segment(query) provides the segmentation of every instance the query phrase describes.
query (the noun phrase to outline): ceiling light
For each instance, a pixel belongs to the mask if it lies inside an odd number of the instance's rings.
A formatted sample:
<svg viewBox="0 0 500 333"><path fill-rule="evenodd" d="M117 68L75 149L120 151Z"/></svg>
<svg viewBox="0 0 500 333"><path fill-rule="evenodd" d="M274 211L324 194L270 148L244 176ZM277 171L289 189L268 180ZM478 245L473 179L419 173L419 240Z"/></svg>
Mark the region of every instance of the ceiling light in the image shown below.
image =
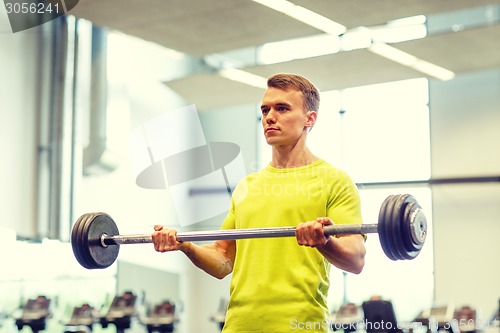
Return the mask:
<svg viewBox="0 0 500 333"><path fill-rule="evenodd" d="M252 0L255 2L287 15L295 19L326 33L334 35L341 35L347 31L346 27L330 19L308 9L301 6L296 5L289 1L285 0Z"/></svg>
<svg viewBox="0 0 500 333"><path fill-rule="evenodd" d="M391 46L387 44L379 42L373 42L368 48L368 50L374 53L391 60L406 66L410 66L417 61L417 58L414 56Z"/></svg>
<svg viewBox="0 0 500 333"><path fill-rule="evenodd" d="M429 62L419 59L418 58L417 62L411 67L423 73L425 73L432 76L437 78L443 81L447 81L453 79L456 75L451 71L439 66Z"/></svg>
<svg viewBox="0 0 500 333"><path fill-rule="evenodd" d="M378 42L373 42L371 46L368 47L368 50L374 53L393 61L421 72L428 75L444 81L450 80L454 78L455 74L451 71L439 66L428 62L384 43Z"/></svg>
<svg viewBox="0 0 500 333"><path fill-rule="evenodd" d="M371 45L372 41L371 31L362 27L354 29L350 30L340 37L341 51L350 51L358 49L363 49L367 48Z"/></svg>
<svg viewBox="0 0 500 333"><path fill-rule="evenodd" d="M295 60L308 58L337 53L340 51L340 41L339 37L326 34L322 34L320 35L312 36L276 42L268 43L261 46L259 50L258 59L259 63L264 64L272 64Z"/></svg>
<svg viewBox="0 0 500 333"><path fill-rule="evenodd" d="M263 89L267 89L267 79L263 77L235 68L226 68L219 71L219 75L230 80L236 81L242 83L255 87Z"/></svg>
<svg viewBox="0 0 500 333"><path fill-rule="evenodd" d="M388 21L387 26L391 27L398 26L398 27L405 26L418 25L425 24L427 20L425 15L419 15L415 16L409 17Z"/></svg>

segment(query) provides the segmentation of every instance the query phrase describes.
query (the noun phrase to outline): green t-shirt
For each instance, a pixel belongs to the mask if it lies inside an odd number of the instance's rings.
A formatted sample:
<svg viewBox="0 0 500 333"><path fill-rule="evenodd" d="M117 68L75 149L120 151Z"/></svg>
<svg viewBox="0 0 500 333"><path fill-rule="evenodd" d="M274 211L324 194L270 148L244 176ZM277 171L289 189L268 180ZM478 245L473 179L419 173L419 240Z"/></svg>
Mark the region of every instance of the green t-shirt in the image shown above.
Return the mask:
<svg viewBox="0 0 500 333"><path fill-rule="evenodd" d="M236 241L236 254L230 289L230 298L223 333L266 332L324 332L328 330L329 313L326 302L329 285L330 264L316 249L298 245L294 237L247 239ZM259 172L248 175L236 188L232 196L230 210L221 229L292 226L321 217L329 216L335 224L362 224L358 190L348 175L323 160L318 160L304 167L279 169L269 166Z"/></svg>

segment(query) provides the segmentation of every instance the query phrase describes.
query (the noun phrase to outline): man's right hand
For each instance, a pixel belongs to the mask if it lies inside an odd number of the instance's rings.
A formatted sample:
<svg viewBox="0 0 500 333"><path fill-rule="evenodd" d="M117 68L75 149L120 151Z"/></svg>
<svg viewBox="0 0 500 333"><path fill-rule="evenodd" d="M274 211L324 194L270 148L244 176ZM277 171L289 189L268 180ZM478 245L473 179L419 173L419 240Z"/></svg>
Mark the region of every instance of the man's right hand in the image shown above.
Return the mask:
<svg viewBox="0 0 500 333"><path fill-rule="evenodd" d="M179 242L177 238L177 231L173 229L163 229L163 226L159 225L155 225L154 228L155 232L152 235L152 240L154 247L157 252L164 252L180 250L185 244L183 242Z"/></svg>

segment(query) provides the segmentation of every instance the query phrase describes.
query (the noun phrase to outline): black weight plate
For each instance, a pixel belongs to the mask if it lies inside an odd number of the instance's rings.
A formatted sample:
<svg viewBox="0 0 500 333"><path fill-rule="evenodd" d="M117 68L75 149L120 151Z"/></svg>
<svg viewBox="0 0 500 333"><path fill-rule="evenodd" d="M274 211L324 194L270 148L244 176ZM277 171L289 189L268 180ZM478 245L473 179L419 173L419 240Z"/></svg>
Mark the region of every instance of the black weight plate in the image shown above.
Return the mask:
<svg viewBox="0 0 500 333"><path fill-rule="evenodd" d="M87 236L86 232L89 221L92 221L96 214L84 214L78 219L73 228L72 233L72 243L73 251L78 262L85 268L90 269L92 268L91 263L89 263L88 246L86 238Z"/></svg>
<svg viewBox="0 0 500 333"><path fill-rule="evenodd" d="M425 242L425 238L427 231L427 226L425 216L421 210L420 205L416 202L409 203L405 211L405 215L407 215L405 226L408 230L409 235L410 239L411 249L409 252L412 257L412 259L418 256ZM418 230L414 230L414 228L418 228ZM418 233L422 233L419 236ZM414 219L414 221L411 220Z"/></svg>
<svg viewBox="0 0 500 333"><path fill-rule="evenodd" d="M403 227L402 228L402 236L405 246L405 248L409 251L414 251L414 245L411 236L411 231L409 226L410 224L410 217L412 210L414 206L414 201L410 201L405 205L404 210L403 216L401 222Z"/></svg>
<svg viewBox="0 0 500 333"><path fill-rule="evenodd" d="M78 240L78 245L81 251L82 259L86 264L85 268L90 269L97 268L96 263L92 256L90 252L90 244L89 233L90 227L99 213L94 213L88 215L84 221L80 229L81 233L81 237Z"/></svg>
<svg viewBox="0 0 500 333"><path fill-rule="evenodd" d="M411 260L415 258L418 254L420 252L418 248L415 247L416 244L412 241L411 234L411 215L418 205L414 197L408 194L404 201L399 214L399 237L400 237L399 241L401 245L400 251L405 260Z"/></svg>
<svg viewBox="0 0 500 333"><path fill-rule="evenodd" d="M421 208L412 196L411 201L406 204L402 221L401 220L402 225L401 225L403 240L405 244L405 247L408 252L418 251L422 248L423 244L418 244L413 240L412 235L411 216L415 209Z"/></svg>
<svg viewBox="0 0 500 333"><path fill-rule="evenodd" d="M389 202L387 206L385 214L386 226L385 231L386 229L386 235L388 244L391 251L395 260L401 260L400 255L396 248L396 245L394 241L394 236L395 230L394 223L393 219L394 219L393 213L395 209L395 205L400 198L400 195L394 195Z"/></svg>
<svg viewBox="0 0 500 333"><path fill-rule="evenodd" d="M88 214L82 221L82 223L79 229L79 235L80 235L77 239L77 246L80 252L81 259L84 263L84 268L91 269L95 268L93 262L92 258L90 254L88 234L89 227L92 222L96 216L96 212L92 214Z"/></svg>
<svg viewBox="0 0 500 333"><path fill-rule="evenodd" d="M77 244L77 240L79 233L79 229L85 216L81 216L75 223L73 226L71 236L71 244L74 255L79 264L83 266L83 262L80 253L81 252L78 247Z"/></svg>
<svg viewBox="0 0 500 333"><path fill-rule="evenodd" d="M411 196L406 199L407 202L405 206L401 222L401 227L404 245L405 245L407 259L411 260L418 256L423 246L423 242L419 243L415 241L412 234L416 231L411 229L415 227L412 223L412 218L414 213L421 208L415 198Z"/></svg>
<svg viewBox="0 0 500 333"><path fill-rule="evenodd" d="M389 197L387 197L382 203L382 204L379 210L378 221L377 227L377 231L380 243L383 250L387 257L392 260L387 252L386 247L387 249L387 244L385 239L385 235L384 231L385 223L384 219L385 209Z"/></svg>
<svg viewBox="0 0 500 333"><path fill-rule="evenodd" d="M89 230L90 226L93 222L97 215L95 214L90 214L84 219L82 224L79 230L81 236L77 240L77 244L79 249L82 260L85 264L84 267L88 269L92 269L96 268L94 262L90 253Z"/></svg>
<svg viewBox="0 0 500 333"><path fill-rule="evenodd" d="M422 247L426 240L427 234L428 233L427 226L427 220L424 213L420 207L419 205L419 208L417 208L412 212L411 217L412 227L418 229L413 233L412 234L412 238L415 244L420 244L421 246Z"/></svg>
<svg viewBox="0 0 500 333"><path fill-rule="evenodd" d="M404 195L392 195L386 198L380 209L379 216L379 223L378 228L379 238L384 252L389 259L394 260L414 259L420 252L424 242L418 242L415 238L414 229L416 226L411 224L415 213L422 214L421 209L413 196L406 194ZM425 216L421 215L419 219L423 219L424 225L420 224L421 228L426 228L425 221ZM423 240L425 242L425 234Z"/></svg>
<svg viewBox="0 0 500 333"><path fill-rule="evenodd" d="M400 260L401 258L400 254L397 248L395 241L394 234L396 231L394 225L395 224L394 219L397 219L397 216L393 216L394 210L395 212L395 207L401 196L399 195L394 195L389 202L386 211L386 235L389 246L395 260Z"/></svg>
<svg viewBox="0 0 500 333"><path fill-rule="evenodd" d="M72 231L71 240L73 250L76 260L85 268L90 269L107 268L115 261L118 255L119 245L114 245L106 247L102 246L101 241L101 235L105 233L110 236L118 235L118 230L116 225L109 215L102 213L91 213L82 215L75 224Z"/></svg>
<svg viewBox="0 0 500 333"><path fill-rule="evenodd" d="M379 212L378 223L378 228L377 226L379 238L383 250L387 257L392 260L397 260L393 253L390 245L388 239L389 233L387 232L388 226L388 221L386 215L388 208L389 203L392 199L394 195L390 195L384 200L382 204Z"/></svg>
<svg viewBox="0 0 500 333"><path fill-rule="evenodd" d="M117 259L119 252L119 245L109 245L104 247L101 242L101 236L104 234L111 236L119 235L118 229L112 218L106 214L102 213L97 215L88 226L87 235L88 242L89 258L92 263L93 268L106 268L112 265Z"/></svg>
<svg viewBox="0 0 500 333"><path fill-rule="evenodd" d="M398 195L393 198L390 203L389 208L387 212L389 226L389 230L388 239L395 257L399 260L403 260L406 259L404 244L401 237L401 232L400 223L403 211L402 208L405 201L408 195Z"/></svg>

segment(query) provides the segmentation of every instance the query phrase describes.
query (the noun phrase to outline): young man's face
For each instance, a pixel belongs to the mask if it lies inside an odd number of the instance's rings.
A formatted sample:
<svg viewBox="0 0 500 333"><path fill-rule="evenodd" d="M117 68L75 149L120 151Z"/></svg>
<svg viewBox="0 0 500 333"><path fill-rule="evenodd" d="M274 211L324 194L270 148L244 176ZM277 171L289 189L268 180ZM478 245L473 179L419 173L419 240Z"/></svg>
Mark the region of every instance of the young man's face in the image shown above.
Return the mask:
<svg viewBox="0 0 500 333"><path fill-rule="evenodd" d="M312 127L316 119L316 112L312 111L306 111L304 108L304 98L302 92L294 89L283 90L281 89L270 87L266 91L263 97L261 106L262 118L262 125L267 143L273 146L288 145L294 145L302 136L306 132L308 127Z"/></svg>

